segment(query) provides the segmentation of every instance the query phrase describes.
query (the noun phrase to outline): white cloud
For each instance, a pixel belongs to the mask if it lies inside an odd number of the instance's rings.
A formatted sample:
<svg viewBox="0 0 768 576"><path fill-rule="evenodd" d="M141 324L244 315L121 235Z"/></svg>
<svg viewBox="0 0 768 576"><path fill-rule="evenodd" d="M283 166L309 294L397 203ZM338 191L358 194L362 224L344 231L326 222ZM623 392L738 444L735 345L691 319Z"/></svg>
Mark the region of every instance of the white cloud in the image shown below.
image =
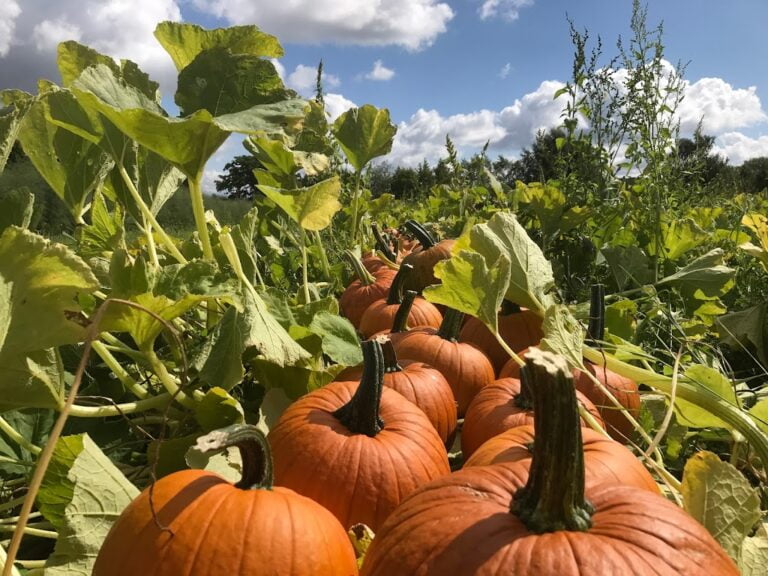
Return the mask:
<svg viewBox="0 0 768 576"><path fill-rule="evenodd" d="M180 4L182 0L58 0L54 2L47 0L24 0L22 13L15 20L15 39L1 66L0 83L13 86L33 82L40 76L54 77L55 54L56 44L62 40L75 39L113 57L131 59L152 76L164 84L164 92L175 85L176 73L170 58L154 37L153 32L158 22L166 20L181 21ZM9 6L15 6L15 0L0 0L0 56L3 41L7 36L3 31L4 22L7 28Z"/></svg>
<svg viewBox="0 0 768 576"><path fill-rule="evenodd" d="M59 18L55 20L45 20L36 25L33 30L32 37L38 51L54 51L59 43L64 41L71 40L80 41L82 35L79 27L70 23L66 18Z"/></svg>
<svg viewBox="0 0 768 576"><path fill-rule="evenodd" d="M714 151L727 157L731 165L740 165L745 161L757 157L768 157L768 135L760 136L756 138L751 138L739 132L728 132L718 137L714 147Z"/></svg>
<svg viewBox="0 0 768 576"><path fill-rule="evenodd" d="M269 59L275 68L277 73L283 82L287 81L286 80L286 71L284 65L276 58Z"/></svg>
<svg viewBox="0 0 768 576"><path fill-rule="evenodd" d="M313 94L316 86L317 68L310 66L299 64L291 74L286 79L286 85L305 96L309 96ZM329 74L324 71L322 80L325 88L330 87L336 87L340 85L340 81L337 75Z"/></svg>
<svg viewBox="0 0 768 576"><path fill-rule="evenodd" d="M768 120L768 116L763 109L755 87L744 89L735 88L720 78L703 78L693 83L686 83L685 98L679 106L678 113L681 123L681 130L685 133L692 133L701 119L703 133L716 135L753 125Z"/></svg>
<svg viewBox="0 0 768 576"><path fill-rule="evenodd" d="M192 0L198 9L224 19L233 24L256 24L265 31L275 35L283 42L305 43L328 43L371 45L399 45L411 50L417 50L431 45L439 35L446 31L448 22L453 18L454 12L447 3L436 0L379 0L371 1L349 0L294 0L281 2L246 0Z"/></svg>
<svg viewBox="0 0 768 576"><path fill-rule="evenodd" d="M500 70L498 74L498 76L502 79L506 79L511 71L512 67L510 62L507 62Z"/></svg>
<svg viewBox="0 0 768 576"><path fill-rule="evenodd" d="M328 93L324 95L325 109L330 118L331 121L333 121L346 111L351 108L357 107L357 104L340 94L334 93Z"/></svg>
<svg viewBox="0 0 768 576"><path fill-rule="evenodd" d="M376 81L388 81L394 77L395 73L393 69L388 68L383 65L382 60L376 60L373 65L373 69L365 75L365 78Z"/></svg>
<svg viewBox="0 0 768 576"><path fill-rule="evenodd" d="M16 19L21 13L21 9L15 0L4 0L0 5L0 57L4 57L8 52L14 40L14 33L16 25Z"/></svg>
<svg viewBox="0 0 768 576"><path fill-rule="evenodd" d="M519 19L519 10L534 4L534 0L484 0L482 5L479 9L480 18L484 20L501 15L505 20L512 21Z"/></svg>

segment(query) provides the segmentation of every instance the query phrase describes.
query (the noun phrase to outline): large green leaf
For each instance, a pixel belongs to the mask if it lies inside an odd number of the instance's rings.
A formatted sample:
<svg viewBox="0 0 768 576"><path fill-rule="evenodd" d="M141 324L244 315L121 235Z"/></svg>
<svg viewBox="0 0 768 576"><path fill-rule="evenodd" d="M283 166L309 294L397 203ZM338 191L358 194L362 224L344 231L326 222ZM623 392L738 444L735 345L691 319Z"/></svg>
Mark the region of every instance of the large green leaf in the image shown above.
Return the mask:
<svg viewBox="0 0 768 576"><path fill-rule="evenodd" d="M497 312L504 298L510 278L510 263L506 254L500 254L493 266L489 267L483 255L477 252L461 250L449 259L440 262L435 266L434 275L441 280L440 284L427 287L424 291L425 297L429 300L477 317L494 333L498 332Z"/></svg>
<svg viewBox="0 0 768 576"><path fill-rule="evenodd" d="M333 217L342 207L338 199L341 189L341 181L337 175L309 187L290 190L276 188L268 186L259 186L260 190L270 199L280 206L298 225L307 230L322 230L330 224Z"/></svg>
<svg viewBox="0 0 768 576"><path fill-rule="evenodd" d="M688 251L701 245L709 239L708 233L703 230L690 218L665 219L661 225L661 247L655 238L651 240L648 246L649 254L658 256L672 261L676 260Z"/></svg>
<svg viewBox="0 0 768 576"><path fill-rule="evenodd" d="M118 246L124 235L124 222L123 213L118 204L110 212L103 194L97 191L94 195L90 213L90 224L80 227L78 231L78 236L80 252L84 257L108 257Z"/></svg>
<svg viewBox="0 0 768 576"><path fill-rule="evenodd" d="M687 379L715 394L722 399L735 406L740 406L733 386L729 380L717 370L703 365L692 365L684 372ZM678 397L675 401L677 420L681 425L698 428L711 427L724 427L725 425L722 421L707 410L687 401L683 400Z"/></svg>
<svg viewBox="0 0 768 576"><path fill-rule="evenodd" d="M569 364L575 368L583 367L582 354L582 347L584 340L584 331L582 326L573 316L566 305L551 305L544 314L542 329L545 335L540 344L543 349L551 351L566 358Z"/></svg>
<svg viewBox="0 0 768 576"><path fill-rule="evenodd" d="M45 445L57 413L51 410L26 408L3 413L2 417L13 429L32 444L41 447ZM0 460L0 478L9 479L10 476L27 476L35 463L35 455L20 446L13 440L7 437L0 431L0 456L5 457ZM4 459L16 460L17 464L10 463Z"/></svg>
<svg viewBox="0 0 768 576"><path fill-rule="evenodd" d="M704 525L735 561L740 561L742 545L761 515L759 492L742 475L734 466L723 461L714 453L703 451L697 453L688 460L685 466L681 490L685 509L691 516Z"/></svg>
<svg viewBox="0 0 768 576"><path fill-rule="evenodd" d="M322 338L322 352L336 363L348 366L359 365L362 361L362 354L358 337L354 327L347 319L329 312L319 312L314 317L308 328Z"/></svg>
<svg viewBox="0 0 768 576"><path fill-rule="evenodd" d="M635 245L627 246L616 245L602 248L600 252L607 263L616 281L617 286L621 291L628 287L636 287L654 283L654 274L652 262L645 252L639 247Z"/></svg>
<svg viewBox="0 0 768 576"><path fill-rule="evenodd" d="M747 348L753 347L755 353L763 365L768 365L768 340L766 336L768 332L768 317L766 313L767 304L764 302L746 309L721 316L717 320L717 326L720 337L723 342L733 347L743 346Z"/></svg>
<svg viewBox="0 0 768 576"><path fill-rule="evenodd" d="M18 354L80 341L85 333L84 328L72 319L80 310L77 295L90 293L98 288L97 280L86 263L63 245L51 243L42 237L17 227L11 227L6 229L0 237L0 349L3 353Z"/></svg>
<svg viewBox="0 0 768 576"><path fill-rule="evenodd" d="M46 561L45 574L59 576L89 576L100 548L111 526L139 492L90 438L87 434L61 438L56 445L52 460L46 473L37 498L39 509L43 515L60 533L53 553Z"/></svg>
<svg viewBox="0 0 768 576"><path fill-rule="evenodd" d="M24 354L0 353L0 412L18 408L60 408L64 400L65 382L65 373L60 357L54 348Z"/></svg>
<svg viewBox="0 0 768 576"><path fill-rule="evenodd" d="M257 105L277 103L296 95L286 90L272 62L255 56L244 54L234 54L229 50L222 47L201 52L179 75L175 101L182 111L182 115L187 115L204 108L214 116L218 116L242 111Z"/></svg>
<svg viewBox="0 0 768 576"><path fill-rule="evenodd" d="M660 280L656 285L672 285L686 292L692 293L694 297L704 300L718 297L726 293L732 286L736 271L724 265L724 250L717 248L695 259L677 272Z"/></svg>
<svg viewBox="0 0 768 576"><path fill-rule="evenodd" d="M389 153L397 130L390 120L390 115L388 109L378 109L371 105L365 105L359 108L353 108L347 111L337 118L332 127L332 133L342 148L349 162L357 172L361 171L372 159Z"/></svg>
<svg viewBox="0 0 768 576"><path fill-rule="evenodd" d="M54 191L68 207L76 221L82 220L90 194L101 185L112 167L112 162L99 146L75 133L55 125L49 121L49 98L56 96L56 89L33 103L24 118L19 135L19 140L36 169Z"/></svg>
<svg viewBox="0 0 768 576"><path fill-rule="evenodd" d="M4 193L0 200L0 235L7 228L11 226L16 226L22 228L28 228L32 218L34 205L35 196L27 187L16 189Z"/></svg>
<svg viewBox="0 0 768 576"><path fill-rule="evenodd" d="M18 103L6 108L0 108L0 175L3 172L7 161L18 136L22 121L27 110L31 104L31 100L25 100L21 99Z"/></svg>
<svg viewBox="0 0 768 576"><path fill-rule="evenodd" d="M299 169L292 151L282 141L265 138L250 137L247 146L263 167L253 171L259 184L273 186L276 181L282 189L294 188L296 184L296 174Z"/></svg>
<svg viewBox="0 0 768 576"><path fill-rule="evenodd" d="M154 33L156 38L171 57L176 67L180 71L187 67L201 52L217 48L229 49L233 53L260 57L277 58L283 56L283 50L276 37L260 31L256 26L235 26L222 29L207 30L194 24L165 21L158 24Z"/></svg>

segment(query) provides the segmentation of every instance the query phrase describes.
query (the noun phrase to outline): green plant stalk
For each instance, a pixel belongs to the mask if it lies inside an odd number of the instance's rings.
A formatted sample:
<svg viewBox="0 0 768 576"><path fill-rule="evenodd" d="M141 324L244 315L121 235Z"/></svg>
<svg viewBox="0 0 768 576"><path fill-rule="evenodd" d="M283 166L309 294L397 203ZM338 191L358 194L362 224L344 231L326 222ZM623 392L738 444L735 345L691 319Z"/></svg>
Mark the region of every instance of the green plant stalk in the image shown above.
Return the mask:
<svg viewBox="0 0 768 576"><path fill-rule="evenodd" d="M171 238L166 233L142 198L124 167L122 163L117 163L118 170L133 199L137 204L142 214L157 232L163 244L172 256L180 263L185 264L187 260L175 245Z"/></svg>
<svg viewBox="0 0 768 576"><path fill-rule="evenodd" d="M152 348L149 346L145 352L150 366L162 385L173 398L176 401L186 408L190 409L194 409L197 401L203 400L204 392L197 390L193 391L193 396L191 397L182 391L176 380L168 371L165 365L156 354Z"/></svg>
<svg viewBox="0 0 768 576"><path fill-rule="evenodd" d="M722 399L712 392L695 384L684 376L678 379L676 391L677 396L709 412L740 432L753 448L763 464L764 469L768 470L768 438L746 413ZM672 378L625 363L608 354L603 355L600 351L584 346L582 351L585 358L600 365L605 361L606 366L614 372L657 389L667 395L672 393Z"/></svg>
<svg viewBox="0 0 768 576"><path fill-rule="evenodd" d="M48 530L39 529L27 526L23 528L23 533L26 535L34 536L42 538L51 539L58 539L59 535L57 532ZM0 525L0 532L12 532L16 530L16 526L10 525Z"/></svg>
<svg viewBox="0 0 768 576"><path fill-rule="evenodd" d="M19 519L18 515L15 517L11 517L0 520L0 524L15 524ZM28 519L41 518L42 514L39 512L29 513Z"/></svg>
<svg viewBox="0 0 768 576"><path fill-rule="evenodd" d="M144 399L149 396L149 392L143 386L136 382L111 353L105 344L99 341L94 341L92 345L93 350L104 362L107 366L120 381L124 387L131 391L137 398Z"/></svg>
<svg viewBox="0 0 768 576"><path fill-rule="evenodd" d="M201 241L203 252L203 258L210 261L214 260L214 256L207 224L205 220L205 212L203 196L201 184L201 174L188 180L190 197L197 231Z"/></svg>
<svg viewBox="0 0 768 576"><path fill-rule="evenodd" d="M328 259L327 252L323 243L321 235L319 231L314 231L313 236L315 243L319 249L321 258L320 259L321 266L323 273L325 281L331 281L332 279L329 261Z"/></svg>
<svg viewBox="0 0 768 576"><path fill-rule="evenodd" d="M71 416L83 418L102 418L127 415L132 414L136 414L155 409L164 409L173 397L168 393L161 394L133 402L100 406L91 406L73 405L69 412Z"/></svg>
<svg viewBox="0 0 768 576"><path fill-rule="evenodd" d="M7 510L10 510L24 503L24 496L7 501L7 502L0 503L0 512L3 512Z"/></svg>
<svg viewBox="0 0 768 576"><path fill-rule="evenodd" d="M307 304L311 302L311 297L309 289L308 272L308 258L306 242L306 231L301 227L299 227L300 233L300 239L301 245L300 247L302 259L302 282L304 295L304 299Z"/></svg>
<svg viewBox="0 0 768 576"><path fill-rule="evenodd" d="M352 212L352 243L357 244L358 228L359 202L361 179L362 177L361 172L357 171L355 175L355 185L353 193Z"/></svg>
<svg viewBox="0 0 768 576"><path fill-rule="evenodd" d="M15 566L11 563L9 568L7 565L7 555L5 549L0 545L0 569L2 569L3 573L9 576L21 576L21 574Z"/></svg>
<svg viewBox="0 0 768 576"><path fill-rule="evenodd" d="M153 232L152 224L147 221L145 216L142 213L143 227L146 235L148 252L149 252L151 262L155 268L159 268L159 261L156 247L154 239Z"/></svg>
<svg viewBox="0 0 768 576"><path fill-rule="evenodd" d="M34 455L37 455L43 450L25 438L8 423L5 419L0 416L0 430L11 440L27 451Z"/></svg>

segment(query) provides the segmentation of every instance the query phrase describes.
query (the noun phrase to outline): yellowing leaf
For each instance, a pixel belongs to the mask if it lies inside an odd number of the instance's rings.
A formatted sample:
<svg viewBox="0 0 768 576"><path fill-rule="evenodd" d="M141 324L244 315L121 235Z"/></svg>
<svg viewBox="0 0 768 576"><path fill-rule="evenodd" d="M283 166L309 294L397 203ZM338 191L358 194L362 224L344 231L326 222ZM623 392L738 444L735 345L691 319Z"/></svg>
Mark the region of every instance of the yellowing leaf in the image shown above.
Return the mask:
<svg viewBox="0 0 768 576"><path fill-rule="evenodd" d="M717 396L735 406L739 406L734 388L729 380L717 370L703 365L694 365L685 370L685 376L694 383L716 394ZM701 408L694 404L677 397L675 401L675 407L678 421L681 425L698 428L711 427L725 427L725 423L705 409Z"/></svg>
<svg viewBox="0 0 768 576"><path fill-rule="evenodd" d="M342 207L338 199L341 189L341 182L337 175L309 187L292 190L280 189L268 186L259 186L260 190L269 198L277 204L300 226L306 230L322 230L330 224L333 217Z"/></svg>

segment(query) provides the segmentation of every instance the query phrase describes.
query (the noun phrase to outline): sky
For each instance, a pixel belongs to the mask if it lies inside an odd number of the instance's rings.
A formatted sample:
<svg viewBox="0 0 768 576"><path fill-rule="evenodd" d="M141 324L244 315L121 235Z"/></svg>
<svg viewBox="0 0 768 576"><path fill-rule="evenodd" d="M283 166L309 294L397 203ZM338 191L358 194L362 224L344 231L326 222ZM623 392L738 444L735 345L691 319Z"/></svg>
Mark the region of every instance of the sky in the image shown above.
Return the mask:
<svg viewBox="0 0 768 576"><path fill-rule="evenodd" d="M334 118L350 107L371 104L389 109L398 131L388 162L413 167L425 159L433 163L444 154L445 137L448 133L463 155L470 156L490 141L489 156L516 157L522 148L530 145L537 131L558 125L563 102L552 97L570 76L573 53L567 19L603 40L605 54L614 56L617 37L629 38L632 0L261 0L0 0L0 88L19 88L34 91L37 78L59 79L55 64L56 44L73 38L115 58L131 58L161 84L165 106L174 114L175 70L171 61L152 35L157 23L164 20L193 22L208 28L253 24L279 38L286 55L274 63L287 85L305 96L313 95L316 65L323 59L327 109ZM735 166L752 157L768 156L768 44L765 40L768 0L648 0L648 28L664 25L665 58L673 64L685 63L685 97L678 111L682 135L690 135L701 120L704 133L716 136L716 150ZM210 192L226 161L243 152L241 138L231 137L209 162L204 185Z"/></svg>

